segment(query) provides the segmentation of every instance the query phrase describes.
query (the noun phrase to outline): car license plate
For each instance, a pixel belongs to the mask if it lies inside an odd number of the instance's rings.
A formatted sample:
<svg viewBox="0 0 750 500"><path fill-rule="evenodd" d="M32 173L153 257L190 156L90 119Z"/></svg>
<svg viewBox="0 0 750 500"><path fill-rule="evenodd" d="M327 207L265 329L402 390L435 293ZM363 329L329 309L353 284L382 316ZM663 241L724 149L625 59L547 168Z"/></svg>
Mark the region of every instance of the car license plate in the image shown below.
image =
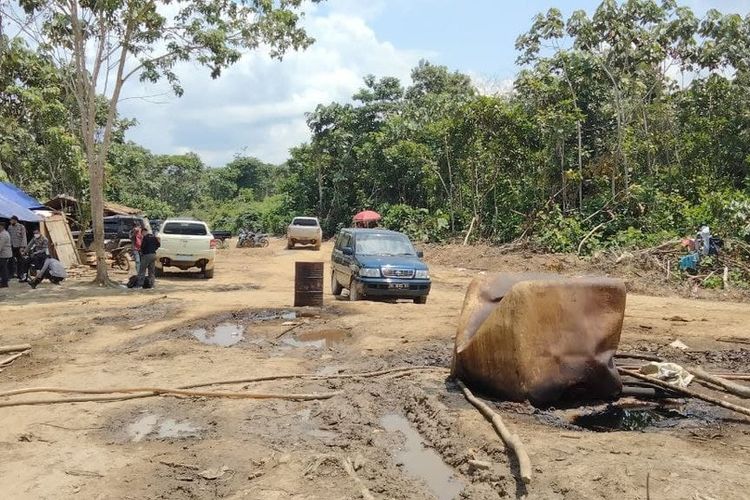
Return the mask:
<svg viewBox="0 0 750 500"><path fill-rule="evenodd" d="M193 255L191 254L178 254L176 255L177 259L181 259L186 258L188 259L193 257Z"/></svg>
<svg viewBox="0 0 750 500"><path fill-rule="evenodd" d="M392 283L388 285L390 289L407 289L408 287L408 285L407 284L399 283Z"/></svg>

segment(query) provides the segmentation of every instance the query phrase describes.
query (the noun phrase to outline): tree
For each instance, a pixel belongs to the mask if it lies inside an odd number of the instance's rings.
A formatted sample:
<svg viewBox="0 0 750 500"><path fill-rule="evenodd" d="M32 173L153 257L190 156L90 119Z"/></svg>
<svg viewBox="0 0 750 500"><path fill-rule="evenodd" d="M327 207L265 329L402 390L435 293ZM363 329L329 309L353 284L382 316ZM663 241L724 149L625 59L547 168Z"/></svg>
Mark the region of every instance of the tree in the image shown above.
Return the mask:
<svg viewBox="0 0 750 500"><path fill-rule="evenodd" d="M110 285L105 260L103 222L104 168L112 141L118 106L123 86L134 78L148 83L166 79L178 96L183 93L176 70L176 64L191 60L208 68L212 77L218 78L223 70L240 59L243 50L253 50L266 45L272 58L281 58L285 52L307 47L313 41L299 25L299 10L302 0L247 0L243 1L215 0L179 0L166 4L152 0L79 1L75 0L17 0L17 4L1 4L0 14L11 21L63 70L64 83L75 100L79 114L82 141L89 175L91 211L94 233L94 246L98 259L96 284ZM96 118L101 103L107 118L102 125Z"/></svg>
<svg viewBox="0 0 750 500"><path fill-rule="evenodd" d="M10 40L0 36L0 169L7 179L43 199L47 199L52 195L64 193L80 197L85 184L85 172L78 135L70 124L75 121L68 97L61 86L59 71L50 60L35 53L19 38Z"/></svg>

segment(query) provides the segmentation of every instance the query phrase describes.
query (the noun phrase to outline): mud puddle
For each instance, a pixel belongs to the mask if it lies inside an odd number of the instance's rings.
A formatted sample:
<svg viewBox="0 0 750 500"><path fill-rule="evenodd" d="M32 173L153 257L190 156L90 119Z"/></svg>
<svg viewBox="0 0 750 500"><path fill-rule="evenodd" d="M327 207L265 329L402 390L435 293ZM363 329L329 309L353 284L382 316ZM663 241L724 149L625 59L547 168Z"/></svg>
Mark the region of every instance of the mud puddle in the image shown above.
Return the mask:
<svg viewBox="0 0 750 500"><path fill-rule="evenodd" d="M245 328L239 324L227 323L222 323L211 329L201 328L197 328L190 331L191 335L202 343L210 345L216 345L224 347L228 347L236 344L244 339L243 335Z"/></svg>
<svg viewBox="0 0 750 500"><path fill-rule="evenodd" d="M296 347L319 349L331 347L346 342L350 337L349 332L341 329L327 329L317 331L303 332L291 337L286 338L281 342L287 346Z"/></svg>
<svg viewBox="0 0 750 500"><path fill-rule="evenodd" d="M170 418L164 418L158 415L152 414L144 414L127 426L126 433L130 441L135 442L139 442L145 439L179 439L198 436L200 432L200 428L187 421L180 421Z"/></svg>
<svg viewBox="0 0 750 500"><path fill-rule="evenodd" d="M439 455L433 450L425 447L424 442L419 434L410 424L407 419L397 414L387 414L381 418L380 423L387 432L403 434L404 440L403 445L392 451L392 456L395 463L404 468L407 474L423 481L435 497L441 500L451 500L458 497L465 485L456 478L453 469L444 463Z"/></svg>

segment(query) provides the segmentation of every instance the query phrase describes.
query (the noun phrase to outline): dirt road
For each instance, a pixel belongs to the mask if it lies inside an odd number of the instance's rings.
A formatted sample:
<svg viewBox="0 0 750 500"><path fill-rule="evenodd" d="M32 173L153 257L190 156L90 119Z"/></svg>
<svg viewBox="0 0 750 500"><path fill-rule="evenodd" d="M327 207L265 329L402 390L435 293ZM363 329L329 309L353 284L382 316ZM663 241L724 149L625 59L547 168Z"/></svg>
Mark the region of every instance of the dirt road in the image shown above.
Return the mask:
<svg viewBox="0 0 750 500"><path fill-rule="evenodd" d="M337 499L362 498L364 487L376 498L497 498L527 495L531 498L646 498L663 499L750 499L750 427L735 420L736 416L691 402L668 413L645 413L630 423L637 431L593 432L571 424L570 419L593 408L539 411L522 404L496 403L496 407L527 445L536 475L528 489L514 480L513 465L491 428L447 380L443 369L367 378L289 379L206 388L222 390L286 393L341 393L327 400L302 401L159 397L135 400L0 408L0 474L4 498L184 498ZM0 390L45 386L89 388L176 386L247 377L305 373L336 375L415 365L449 366L456 321L467 284L477 272L456 266L432 265L434 288L427 305L341 301L327 295L323 311L292 309L294 260L327 261L330 251L287 250L276 240L269 249L222 249L213 281L180 274L160 280L155 290L93 290L81 280L35 290L16 284L0 300L3 324L0 344L31 343L34 350L0 373ZM649 350L677 360L705 363L706 367L748 371L748 345L717 340L728 337L750 340L750 308L747 304L629 295L622 349ZM664 346L678 338L691 349L684 352ZM23 398L52 397L40 393Z"/></svg>

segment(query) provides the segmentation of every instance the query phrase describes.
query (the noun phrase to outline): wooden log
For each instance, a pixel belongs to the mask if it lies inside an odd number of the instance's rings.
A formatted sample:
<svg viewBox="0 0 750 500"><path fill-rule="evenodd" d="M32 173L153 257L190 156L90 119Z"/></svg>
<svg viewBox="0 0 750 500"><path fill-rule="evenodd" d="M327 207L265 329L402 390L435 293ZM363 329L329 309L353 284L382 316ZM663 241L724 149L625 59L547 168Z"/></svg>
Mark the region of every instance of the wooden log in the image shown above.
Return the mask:
<svg viewBox="0 0 750 500"><path fill-rule="evenodd" d="M515 434L511 433L505 425L500 416L487 405L476 397L472 393L461 380L455 379L467 400L486 418L490 421L494 428L505 444L509 448L513 451L518 461L520 474L521 478L525 484L530 483L532 474L531 463L525 448L519 437Z"/></svg>
<svg viewBox="0 0 750 500"><path fill-rule="evenodd" d="M10 364L16 359L22 356L28 352L28 349L27 351L23 351L10 356L9 357L5 359L0 361L0 367L4 367Z"/></svg>
<svg viewBox="0 0 750 500"><path fill-rule="evenodd" d="M0 346L0 354L6 353L13 352L23 351L31 349L32 346L29 344L21 344L17 345Z"/></svg>
<svg viewBox="0 0 750 500"><path fill-rule="evenodd" d="M681 394L707 402L736 412L744 415L750 417L750 408L745 407L728 402L711 396L705 395L689 389L676 386L663 381L656 378L633 371L625 370L619 367L618 370L622 375L626 375L646 381L652 384L669 390Z"/></svg>
<svg viewBox="0 0 750 500"><path fill-rule="evenodd" d="M654 361L661 362L664 360L657 356L648 354L634 353L622 352L618 352L615 355L616 358L641 359L640 360Z"/></svg>
<svg viewBox="0 0 750 500"><path fill-rule="evenodd" d="M693 368L688 368L688 371L701 381L708 382L723 389L732 394L741 398L750 399L750 387L735 383L715 375L708 373L698 366Z"/></svg>

